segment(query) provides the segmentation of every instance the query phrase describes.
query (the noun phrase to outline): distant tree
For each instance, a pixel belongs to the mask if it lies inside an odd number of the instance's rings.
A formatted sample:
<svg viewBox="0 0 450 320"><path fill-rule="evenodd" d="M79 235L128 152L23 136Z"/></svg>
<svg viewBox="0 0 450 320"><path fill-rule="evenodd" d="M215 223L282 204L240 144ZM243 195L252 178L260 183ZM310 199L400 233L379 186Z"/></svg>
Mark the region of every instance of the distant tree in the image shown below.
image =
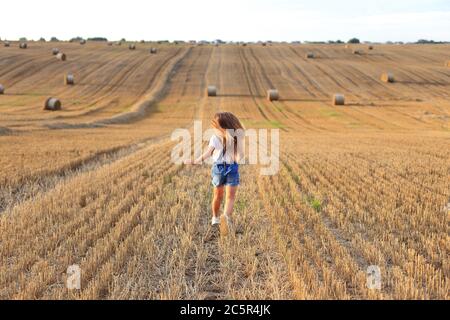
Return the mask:
<svg viewBox="0 0 450 320"><path fill-rule="evenodd" d="M336 43L338 44L342 44L345 43L341 40L337 40Z"/></svg>
<svg viewBox="0 0 450 320"><path fill-rule="evenodd" d="M27 40L27 38L25 37L21 37L19 40L19 41L24 42L28 41Z"/></svg>
<svg viewBox="0 0 450 320"><path fill-rule="evenodd" d="M50 41L53 42L59 42L59 39L55 37L51 37Z"/></svg>
<svg viewBox="0 0 450 320"><path fill-rule="evenodd" d="M353 38L349 40L348 43L351 44L359 44L360 42L361 41L357 38Z"/></svg>
<svg viewBox="0 0 450 320"><path fill-rule="evenodd" d="M75 37L69 40L69 42L78 42L82 40L83 40L83 38L78 36L76 37Z"/></svg>
<svg viewBox="0 0 450 320"><path fill-rule="evenodd" d="M107 42L108 40L108 39L103 37L95 37L91 38L88 38L88 41L92 41Z"/></svg>
<svg viewBox="0 0 450 320"><path fill-rule="evenodd" d="M419 40L415 43L420 44L441 44L445 42L437 42L433 40L432 40L421 39Z"/></svg>
<svg viewBox="0 0 450 320"><path fill-rule="evenodd" d="M119 41L124 42L126 42L126 40L127 39L123 38Z"/></svg>
<svg viewBox="0 0 450 320"><path fill-rule="evenodd" d="M38 40L41 42L46 42L46 39L42 37Z"/></svg>

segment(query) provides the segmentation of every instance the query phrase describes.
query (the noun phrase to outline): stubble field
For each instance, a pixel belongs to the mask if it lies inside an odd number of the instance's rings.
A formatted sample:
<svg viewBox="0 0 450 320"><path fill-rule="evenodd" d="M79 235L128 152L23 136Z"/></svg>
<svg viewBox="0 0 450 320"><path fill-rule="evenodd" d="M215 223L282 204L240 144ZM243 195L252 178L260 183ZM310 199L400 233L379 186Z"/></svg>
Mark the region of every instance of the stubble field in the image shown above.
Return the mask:
<svg viewBox="0 0 450 320"><path fill-rule="evenodd" d="M0 46L0 82L6 89L0 97L0 299L434 299L449 299L450 281L449 249L450 169L450 68L444 66L450 55L449 45L377 45L372 51L361 45L352 47L365 50L362 55L352 55L352 48L336 45L224 45L220 46L158 45L158 54L148 53L153 44L137 44L136 51L122 45L29 42L28 50L19 49L17 42L8 48ZM205 129L217 111L232 111L249 128L280 129L280 171L274 176L259 176L259 166L243 166L235 213L236 235L222 239L209 227L211 188L208 166L177 166L171 162L172 130L192 127L194 120L202 120ZM81 267L81 290L66 289L66 268L75 264ZM382 290L368 290L366 270L371 265L381 267ZM52 112L42 110L47 97L58 97L63 103L62 111ZM331 96L336 93L346 94L346 106L332 106ZM270 102L264 96L269 88L278 88L281 100ZM50 52L55 46L67 54L67 62L58 61ZM382 72L394 72L396 83L385 83L379 80ZM62 78L67 71L75 74L75 86L65 86ZM216 84L218 97L206 97L205 87ZM316 59L305 59L306 52L315 52Z"/></svg>

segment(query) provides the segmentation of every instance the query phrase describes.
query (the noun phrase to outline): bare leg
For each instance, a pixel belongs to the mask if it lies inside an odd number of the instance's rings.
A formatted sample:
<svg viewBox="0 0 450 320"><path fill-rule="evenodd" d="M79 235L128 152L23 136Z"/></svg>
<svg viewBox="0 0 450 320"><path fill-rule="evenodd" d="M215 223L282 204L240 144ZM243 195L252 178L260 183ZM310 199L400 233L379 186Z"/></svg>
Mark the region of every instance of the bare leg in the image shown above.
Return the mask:
<svg viewBox="0 0 450 320"><path fill-rule="evenodd" d="M220 212L220 208L223 198L224 192L224 188L223 186L219 186L221 187L214 188L214 192L212 204L212 210L214 217L217 217L217 219L220 215L219 210Z"/></svg>
<svg viewBox="0 0 450 320"><path fill-rule="evenodd" d="M224 211L225 215L226 215L231 218L232 217L235 200L236 195L238 187L236 186L226 186L226 194L225 207Z"/></svg>

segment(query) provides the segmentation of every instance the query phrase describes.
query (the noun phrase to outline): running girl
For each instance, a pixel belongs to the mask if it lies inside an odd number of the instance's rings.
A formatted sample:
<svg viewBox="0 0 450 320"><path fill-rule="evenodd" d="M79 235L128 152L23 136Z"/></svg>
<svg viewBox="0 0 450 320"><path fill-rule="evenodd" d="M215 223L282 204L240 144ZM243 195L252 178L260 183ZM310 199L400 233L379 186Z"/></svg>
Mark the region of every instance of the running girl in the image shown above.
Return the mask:
<svg viewBox="0 0 450 320"><path fill-rule="evenodd" d="M220 225L220 233L225 236L231 232L232 228L232 215L238 187L240 183L239 163L243 156L242 148L243 140L243 132L244 128L238 118L233 114L229 112L222 112L216 114L211 122L212 127L214 128L216 133L210 139L207 151L200 157L193 162L193 164L199 164L211 157L214 161L211 171L212 183L214 190L214 194L212 202L212 226ZM220 208L225 194L224 214L220 215ZM192 164L192 161L186 161L185 164Z"/></svg>

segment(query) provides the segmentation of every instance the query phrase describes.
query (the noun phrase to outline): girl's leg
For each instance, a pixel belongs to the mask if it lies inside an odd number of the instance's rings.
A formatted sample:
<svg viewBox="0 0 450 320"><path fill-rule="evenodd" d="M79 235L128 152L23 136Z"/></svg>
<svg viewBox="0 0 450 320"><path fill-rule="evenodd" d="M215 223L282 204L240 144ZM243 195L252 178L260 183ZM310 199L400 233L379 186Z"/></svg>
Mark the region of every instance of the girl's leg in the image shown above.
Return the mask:
<svg viewBox="0 0 450 320"><path fill-rule="evenodd" d="M224 212L228 217L232 217L233 210L235 201L235 199L238 187L236 186L226 186L226 193L225 208Z"/></svg>
<svg viewBox="0 0 450 320"><path fill-rule="evenodd" d="M212 210L214 217L218 217L217 218L220 216L219 210L220 212L220 208L223 198L224 192L224 188L225 187L222 186L214 188L214 192L212 204Z"/></svg>

